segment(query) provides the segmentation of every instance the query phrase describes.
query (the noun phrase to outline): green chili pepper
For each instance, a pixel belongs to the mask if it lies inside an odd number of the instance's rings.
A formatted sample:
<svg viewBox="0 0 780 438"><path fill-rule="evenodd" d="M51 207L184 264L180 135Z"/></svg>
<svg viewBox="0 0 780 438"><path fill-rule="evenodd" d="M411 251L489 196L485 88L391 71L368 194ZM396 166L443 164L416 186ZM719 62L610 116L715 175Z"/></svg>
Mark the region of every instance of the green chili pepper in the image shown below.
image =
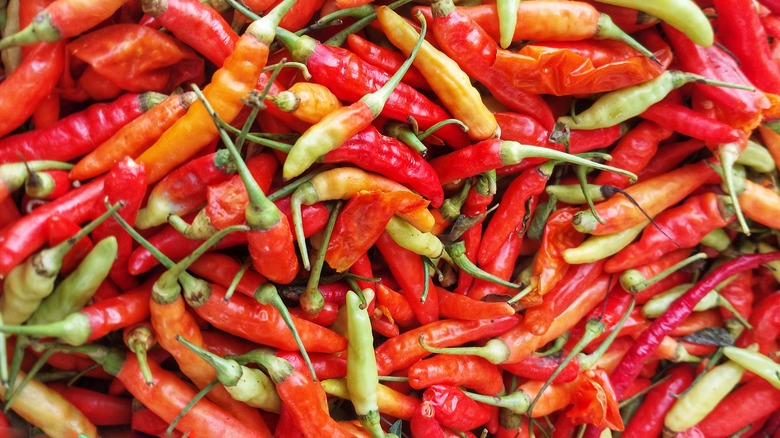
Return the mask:
<svg viewBox="0 0 780 438"><path fill-rule="evenodd" d="M385 229L394 241L400 246L420 255L434 260L447 255L444 249L444 245L438 237L429 232L422 232L398 216L392 216Z"/></svg>
<svg viewBox="0 0 780 438"><path fill-rule="evenodd" d="M85 257L75 270L58 284L50 296L44 299L28 320L27 325L43 324L61 320L71 313L79 311L90 299L107 276L116 257L118 246L115 236L109 236L99 241Z"/></svg>
<svg viewBox="0 0 780 438"><path fill-rule="evenodd" d="M740 348L732 346L725 346L722 353L731 360L748 370L763 378L773 386L780 390L780 364L776 363L770 358L760 352L745 348Z"/></svg>
<svg viewBox="0 0 780 438"><path fill-rule="evenodd" d="M667 70L652 80L636 85L607 93L598 98L590 108L575 116L568 116L560 117L557 121L575 129L591 130L613 126L639 115L652 105L660 101L668 95L671 91L688 83L698 83L755 91L755 88L712 80L699 75L679 71Z"/></svg>

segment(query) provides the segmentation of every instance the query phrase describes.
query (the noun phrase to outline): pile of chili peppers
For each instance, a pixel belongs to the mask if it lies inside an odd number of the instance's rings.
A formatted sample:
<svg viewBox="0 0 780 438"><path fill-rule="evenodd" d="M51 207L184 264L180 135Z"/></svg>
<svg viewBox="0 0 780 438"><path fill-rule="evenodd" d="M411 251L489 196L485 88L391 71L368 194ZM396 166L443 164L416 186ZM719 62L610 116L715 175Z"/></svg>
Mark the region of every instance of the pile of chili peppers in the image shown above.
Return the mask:
<svg viewBox="0 0 780 438"><path fill-rule="evenodd" d="M780 124L780 0L515 0L396 2L361 0L0 0L0 337L0 431L7 436L46 436L429 437L564 437L581 436L780 437Z"/></svg>

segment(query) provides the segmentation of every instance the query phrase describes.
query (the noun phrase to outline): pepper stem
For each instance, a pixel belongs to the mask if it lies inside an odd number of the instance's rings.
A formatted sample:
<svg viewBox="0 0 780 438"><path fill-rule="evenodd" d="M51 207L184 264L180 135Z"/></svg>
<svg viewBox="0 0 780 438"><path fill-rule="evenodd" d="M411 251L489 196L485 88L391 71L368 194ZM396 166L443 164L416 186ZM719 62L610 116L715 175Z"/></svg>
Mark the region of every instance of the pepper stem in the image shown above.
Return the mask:
<svg viewBox="0 0 780 438"><path fill-rule="evenodd" d="M182 343L189 349L200 357L216 370L217 380L225 386L231 387L237 385L243 374L242 366L235 360L223 358L200 347L190 342L182 336L177 335L176 340Z"/></svg>
<svg viewBox="0 0 780 438"><path fill-rule="evenodd" d="M450 256L452 260L459 268L473 277L514 289L520 289L522 285L507 281L483 270L477 266L470 260L465 255L466 250L464 242L460 241L445 246L446 251Z"/></svg>
<svg viewBox="0 0 780 438"><path fill-rule="evenodd" d="M587 179L587 168L580 166L576 166L575 171L576 176L578 180L582 193L589 208L592 213L594 218L601 224L605 224L607 222L602 218L601 218L595 208L594 201L587 189L588 184Z"/></svg>
<svg viewBox="0 0 780 438"><path fill-rule="evenodd" d="M225 302L229 301L232 296L237 288L241 280L248 269L251 265L251 259L247 258L241 265L225 292L224 298L223 298Z"/></svg>
<svg viewBox="0 0 780 438"><path fill-rule="evenodd" d="M461 354L478 356L483 358L494 364L500 364L505 362L509 358L510 352L506 343L502 340L498 338L494 338L486 342L483 346L465 347L453 347L439 348L428 345L425 341L425 335L421 334L418 338L418 340L423 349L429 352L439 354Z"/></svg>
<svg viewBox="0 0 780 438"><path fill-rule="evenodd" d="M632 294L629 305L621 317L619 322L595 351L588 355L580 354L579 361L580 369L585 370L593 368L597 362L606 352L616 338L635 307L636 299L636 295Z"/></svg>
<svg viewBox="0 0 780 438"><path fill-rule="evenodd" d="M418 12L415 15L421 24L421 28L418 39L409 56L394 74L388 80L384 85L377 90L364 96L360 99L372 112L374 118L378 117L387 101L406 73L411 66L420 48L425 40L425 36L427 29L427 23L422 13Z"/></svg>
<svg viewBox="0 0 780 438"><path fill-rule="evenodd" d="M620 277L620 283L625 291L635 294L645 289L656 282L661 280L684 267L696 261L706 259L707 255L704 253L697 253L660 272L647 280L642 273L635 269L630 269L623 272Z"/></svg>
<svg viewBox="0 0 780 438"><path fill-rule="evenodd" d="M539 146L527 145L517 142L504 140L501 144L500 157L503 166L518 164L524 159L533 157L540 158L545 158L573 164L578 164L584 166L606 171L614 172L628 177L631 183L637 181L637 176L631 172L614 167L590 161L581 157L552 149ZM609 160L611 157L605 154L605 159Z"/></svg>
<svg viewBox="0 0 780 438"><path fill-rule="evenodd" d="M560 184L548 185L545 189L548 195L555 196L558 201L568 204L579 204L586 203L588 198L597 202L606 199L602 190L602 186L588 183L584 184Z"/></svg>
<svg viewBox="0 0 780 438"><path fill-rule="evenodd" d="M323 43L324 45L341 47L350 34L358 32L369 25L376 20L377 15L375 9L371 6L371 11L363 16L357 16L364 11L356 11L352 16L357 19L354 23L341 30L325 41ZM398 0L386 6L391 9L396 9L410 2L412 0ZM335 13L329 15L332 17L337 13Z"/></svg>
<svg viewBox="0 0 780 438"><path fill-rule="evenodd" d="M52 355L57 352L53 350L49 350L43 352L23 378L22 381L15 385L13 391L9 394L7 394L3 411L6 412L11 408L13 403L17 397L31 380L37 375L40 370L46 363Z"/></svg>
<svg viewBox="0 0 780 438"><path fill-rule="evenodd" d="M302 215L302 206L314 204L319 201L319 196L314 185L307 181L296 188L291 197L291 209L294 229L303 267L306 271L311 269L304 233Z"/></svg>
<svg viewBox="0 0 780 438"><path fill-rule="evenodd" d="M421 133L417 134L417 138L421 141L433 134L438 130L445 126L449 125L454 124L458 125L464 132L467 132L469 128L465 123L458 119L450 118L451 119L446 119L436 123Z"/></svg>
<svg viewBox="0 0 780 438"><path fill-rule="evenodd" d="M135 353L138 360L139 367L147 385L152 386L153 382L153 377L148 362L147 351L155 345L156 341L151 324L147 323L143 323L135 326L126 331L124 335L124 341L129 350Z"/></svg>
<svg viewBox="0 0 780 438"><path fill-rule="evenodd" d="M287 307L281 299L275 286L267 283L260 286L255 293L255 298L259 303L273 306L281 315L292 335L311 374L313 381L317 380L316 374L312 363L305 347L301 339Z"/></svg>
<svg viewBox="0 0 780 438"><path fill-rule="evenodd" d="M0 325L0 332L8 334L26 335L40 338L55 337L68 344L74 346L84 345L89 339L90 325L88 317L82 313L78 312L71 314L59 321L45 324L33 325Z"/></svg>
<svg viewBox="0 0 780 438"><path fill-rule="evenodd" d="M12 192L24 185L25 181L30 175L31 172L37 172L47 170L60 169L65 170L72 169L73 165L69 163L49 160L35 160L29 161L11 163L7 163L0 165L0 180L10 192Z"/></svg>
<svg viewBox="0 0 780 438"><path fill-rule="evenodd" d="M214 379L201 389L187 404L181 411L173 421L167 427L164 435L171 435L179 421L190 411L195 404L205 397L207 393L211 391L215 387L219 381L218 379Z"/></svg>
<svg viewBox="0 0 780 438"><path fill-rule="evenodd" d="M516 391L511 394L502 396L490 396L463 390L463 393L473 400L489 405L500 407L508 410L513 413L521 415L530 412L532 408L530 396L528 394L521 390Z"/></svg>
<svg viewBox="0 0 780 438"><path fill-rule="evenodd" d="M615 24L611 18L607 14L601 13L599 17L598 28L595 38L598 39L608 39L621 41L650 59L660 65L661 63L654 55L651 51L646 48Z"/></svg>
<svg viewBox="0 0 780 438"><path fill-rule="evenodd" d="M264 348L259 348L243 354L231 356L231 358L241 364L255 363L261 365L272 379L274 383L280 383L284 381L295 372L295 368L290 362L283 358L275 356L272 350Z"/></svg>
<svg viewBox="0 0 780 438"><path fill-rule="evenodd" d="M321 311L324 305L324 298L318 287L324 265L327 249L335 224L338 214L341 209L342 203L338 201L331 211L325 228L322 233L322 241L315 257L314 263L311 269L307 284L299 300L302 308L305 312L311 315L316 315Z"/></svg>
<svg viewBox="0 0 780 438"><path fill-rule="evenodd" d="M731 199L737 221L745 235L750 236L751 233L743 214L738 199L738 190L735 183L734 176L734 166L741 153L739 145L735 143L720 144L717 150L718 158L723 170L722 175L728 194Z"/></svg>

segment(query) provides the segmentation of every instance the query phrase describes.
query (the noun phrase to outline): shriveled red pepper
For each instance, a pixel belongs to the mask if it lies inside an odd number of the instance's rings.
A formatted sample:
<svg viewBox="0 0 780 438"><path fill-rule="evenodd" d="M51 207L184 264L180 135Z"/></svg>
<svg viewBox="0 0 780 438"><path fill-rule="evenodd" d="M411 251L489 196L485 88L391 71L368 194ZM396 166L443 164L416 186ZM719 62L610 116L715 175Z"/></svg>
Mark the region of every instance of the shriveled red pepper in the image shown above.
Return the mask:
<svg viewBox="0 0 780 438"><path fill-rule="evenodd" d="M169 94L178 86L192 82L202 83L205 73L204 60L182 42L168 34L142 25L129 23L118 23L95 29L68 43L66 48L69 58L69 69L65 72L63 96L80 101L89 99L104 100L114 98L123 91L135 93L154 91ZM139 51L150 55L142 57L136 56ZM108 85L112 88L110 92L104 92Z"/></svg>
<svg viewBox="0 0 780 438"><path fill-rule="evenodd" d="M497 366L480 357L464 355L435 355L429 358L424 359L411 365L408 370L409 383L412 388L419 389L424 389L430 386L440 384L444 385L463 386L482 394L489 395L497 395L504 387L501 373Z"/></svg>
<svg viewBox="0 0 780 438"><path fill-rule="evenodd" d="M669 138L673 134L672 130L648 121L641 123L632 129L622 137L610 152L611 159L609 164L637 174L651 161L657 150L659 143ZM615 186L621 188L627 187L630 183L625 176L609 172L602 172L593 180L593 184Z"/></svg>
<svg viewBox="0 0 780 438"><path fill-rule="evenodd" d="M424 392L422 397L423 401L428 401L433 405L435 412L434 418L444 426L450 427L456 430L469 430L477 428L487 422L491 414L491 407L471 399L455 386L437 384L428 387Z"/></svg>

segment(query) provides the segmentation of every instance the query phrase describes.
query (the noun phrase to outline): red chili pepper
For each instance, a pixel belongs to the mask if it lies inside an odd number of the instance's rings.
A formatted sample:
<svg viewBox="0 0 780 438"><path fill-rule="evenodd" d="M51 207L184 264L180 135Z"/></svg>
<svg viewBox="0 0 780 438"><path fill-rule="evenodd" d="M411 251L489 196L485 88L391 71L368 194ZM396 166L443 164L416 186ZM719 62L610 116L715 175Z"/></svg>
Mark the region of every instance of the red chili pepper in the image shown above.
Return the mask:
<svg viewBox="0 0 780 438"><path fill-rule="evenodd" d="M381 283L376 286L376 302L388 310L389 315L397 325L406 328L416 323L416 318L411 306L404 295L393 290Z"/></svg>
<svg viewBox="0 0 780 438"><path fill-rule="evenodd" d="M68 67L61 82L61 94L67 99L75 101L114 99L124 91L135 93L154 91L167 94L172 93L177 86L190 83L201 83L204 79L205 61L188 46L169 34L135 23L119 23L108 25L95 29L68 43L66 48L68 55ZM137 53L148 53L148 56L138 57ZM128 75L128 71L134 72Z"/></svg>
<svg viewBox="0 0 780 438"><path fill-rule="evenodd" d="M339 99L349 102L356 102L364 96L377 90L389 79L390 75L379 69L363 61L350 51L338 47L328 46L306 36L298 37L287 35L280 39L287 46L296 61L305 63L314 81L329 87ZM394 120L405 121L410 115L416 121L421 129L427 129L437 123L449 118L448 113L411 86L401 83L393 91L383 108L381 114ZM458 127L447 125L436 131L436 136L442 139L450 146L461 147L468 144L468 138Z"/></svg>
<svg viewBox="0 0 780 438"><path fill-rule="evenodd" d="M705 436L727 436L736 433L751 424L758 422L763 418L780 409L780 391L764 379L759 377L752 377L749 381L729 394L702 420L694 427Z"/></svg>
<svg viewBox="0 0 780 438"><path fill-rule="evenodd" d="M60 216L51 216L46 223L46 234L48 237L48 246L54 246L70 238L81 229L76 223L66 217ZM61 275L66 275L74 270L83 258L94 246L91 238L86 236L75 244L64 258L60 271Z"/></svg>
<svg viewBox="0 0 780 438"><path fill-rule="evenodd" d="M653 158L642 171L638 174L638 180L645 180L665 173L670 171L676 167L687 157L704 146L704 141L696 139L690 139L679 142L669 143L659 146L657 152Z"/></svg>
<svg viewBox="0 0 780 438"><path fill-rule="evenodd" d="M642 113L640 117L652 121L665 128L691 137L714 143L724 143L735 142L741 139L742 133L738 130L724 123L676 102L672 102L664 100L651 106Z"/></svg>
<svg viewBox="0 0 780 438"><path fill-rule="evenodd" d="M651 326L640 335L633 346L625 355L612 375L616 394L620 397L633 379L639 374L643 361L651 354L670 330L687 317L701 298L720 282L737 273L754 268L769 261L775 260L780 256L779 252L770 253L745 255L721 265L687 291L683 296L676 300L662 316L654 320Z"/></svg>
<svg viewBox="0 0 780 438"><path fill-rule="evenodd" d="M531 284L535 287L531 293L542 297L553 289L565 275L569 268L563 257L563 253L566 249L576 247L583 242L584 236L572 227L572 218L576 210L572 208L562 208L551 213L544 228L541 244L534 261L531 273Z"/></svg>
<svg viewBox="0 0 780 438"><path fill-rule="evenodd" d="M130 424L132 415L131 409L132 399L125 397L118 397L109 395L102 392L74 386L68 386L63 383L57 382L53 382L46 385L63 396L87 416L90 421L97 426L118 425L125 425Z"/></svg>
<svg viewBox="0 0 780 438"><path fill-rule="evenodd" d="M220 13L211 6L195 0L168 0L164 2L159 2L151 0L141 0L141 4L144 12L155 18L160 25L169 31L178 39L194 49L218 67L222 66L226 58L230 55L239 37Z"/></svg>
<svg viewBox="0 0 780 438"><path fill-rule="evenodd" d="M556 371L563 359L561 355L547 356L543 356L531 355L518 362L509 364L501 364L500 368L513 374L530 380L543 381L549 380ZM578 377L580 366L576 358L559 372L553 380L553 383L565 383L574 381Z"/></svg>
<svg viewBox="0 0 780 438"><path fill-rule="evenodd" d="M512 306L504 302L494 302L478 301L463 295L449 291L443 288L438 288L437 293L439 300L439 313L442 318L451 319L457 319L474 320L494 318L513 315L515 311Z"/></svg>
<svg viewBox="0 0 780 438"><path fill-rule="evenodd" d="M32 213L26 215L12 224L4 231L0 245L0 275L5 275L46 242L45 226L50 217L61 215L67 215L74 223L82 223L93 217L96 202L100 201L104 195L102 179L98 179L73 190L58 199L38 208Z"/></svg>
<svg viewBox="0 0 780 438"><path fill-rule="evenodd" d="M752 311L749 321L754 330L745 330L737 340L736 345L742 347L746 347L752 344L758 344L759 351L763 354L770 354L778 349L777 339L780 334L780 294L776 293L772 293L759 300Z"/></svg>
<svg viewBox="0 0 780 438"><path fill-rule="evenodd" d="M431 354L419 344L419 337L423 335L426 343L437 348L460 345L465 343L498 335L516 326L519 321L517 317L512 316L493 319L475 321L453 320L440 320L405 332L394 338L386 340L375 349L379 375L386 375L406 367Z"/></svg>
<svg viewBox="0 0 780 438"><path fill-rule="evenodd" d="M480 269L490 274L503 280L509 280L514 272L522 244L523 238L513 232L500 248L496 256L486 264L482 265L478 265ZM490 295L500 295L517 293L506 286L498 284L494 282L482 279L475 279L467 291L468 297L475 300L481 300Z"/></svg>
<svg viewBox="0 0 780 438"><path fill-rule="evenodd" d="M400 53L385 47L380 46L356 34L350 34L347 38L347 43L350 50L364 61L381 69L387 73L392 75L407 58ZM419 90L429 90L430 86L427 81L413 65L406 73L401 81Z"/></svg>
<svg viewBox="0 0 780 438"><path fill-rule="evenodd" d="M700 195L691 196L680 205L666 210L654 218L655 226L646 227L638 241L629 245L610 258L605 265L605 271L613 273L619 272L657 260L670 252L680 248L691 248L700 243L704 236L715 229L724 227L734 220L734 216L728 205L726 199L711 192L706 192Z"/></svg>
<svg viewBox="0 0 780 438"><path fill-rule="evenodd" d="M504 386L500 370L497 366L480 357L465 355L435 355L429 358L424 359L411 365L408 370L409 383L412 388L423 389L435 385L443 385L462 386L473 390L478 393L488 395L498 395Z"/></svg>
<svg viewBox="0 0 780 438"><path fill-rule="evenodd" d="M738 195L739 205L745 216L761 224L774 228L780 225L776 213L776 209L777 203L780 198L778 192L744 178L745 190Z"/></svg>
<svg viewBox="0 0 780 438"><path fill-rule="evenodd" d="M610 165L635 173L642 171L656 153L659 143L671 137L673 130L648 121L639 124L627 133L610 152L611 158ZM630 183L627 177L611 172L602 172L594 179L593 183L599 185L610 185L622 188L627 187Z"/></svg>
<svg viewBox="0 0 780 438"><path fill-rule="evenodd" d="M424 392L422 398L424 402L427 401L433 405L435 412L434 416L437 421L444 426L452 428L456 430L471 430L479 427L485 424L491 416L492 407L473 400L464 394L461 390L454 386L437 384L428 387Z"/></svg>
<svg viewBox="0 0 780 438"><path fill-rule="evenodd" d="M424 261L420 256L400 246L391 238L387 232L383 232L375 243L394 277L399 283L419 323L425 325L438 320L439 316L437 292L431 279L424 275L423 265ZM423 300L422 294L425 282L428 282L429 295Z"/></svg>
<svg viewBox="0 0 780 438"><path fill-rule="evenodd" d="M168 423L146 407L142 405L137 401L133 401L133 410L131 422L131 430L155 436L165 435L168 427ZM174 438L178 438L183 435L180 431L173 430L170 435Z"/></svg>
<svg viewBox="0 0 780 438"><path fill-rule="evenodd" d="M442 426L435 418L435 408L432 402L428 401L424 401L418 405L410 421L410 429L413 436L423 436L433 438L444 438L444 432Z"/></svg>
<svg viewBox="0 0 780 438"><path fill-rule="evenodd" d="M0 124L0 136L4 136L17 128L31 116L39 104L53 91L59 77L63 73L65 62L65 47L64 43L40 45L24 59L20 66L6 77L2 82L0 89L1 103L0 108L6 116Z"/></svg>
<svg viewBox="0 0 780 438"><path fill-rule="evenodd" d="M718 15L716 26L719 39L724 45L740 62L740 68L751 81L759 88L767 92L774 93L780 92L780 69L771 57L768 43L765 31L761 25L758 13L749 1L740 0L734 1L727 1L715 0L713 3Z"/></svg>
<svg viewBox="0 0 780 438"><path fill-rule="evenodd" d="M430 201L433 207L440 206L444 197L442 188L434 171L426 160L407 146L394 138L382 135L375 127L371 126L354 135L340 146L324 155L321 159L323 163L331 163L350 162L365 170L383 175L399 183L406 185Z"/></svg>
<svg viewBox="0 0 780 438"><path fill-rule="evenodd" d="M95 103L83 110L60 119L56 124L46 129L30 131L5 137L0 142L0 162L17 162L21 160L50 159L60 161L68 161L89 153L123 126L139 116L163 100L165 96L153 91L140 94L125 94L111 102Z"/></svg>

